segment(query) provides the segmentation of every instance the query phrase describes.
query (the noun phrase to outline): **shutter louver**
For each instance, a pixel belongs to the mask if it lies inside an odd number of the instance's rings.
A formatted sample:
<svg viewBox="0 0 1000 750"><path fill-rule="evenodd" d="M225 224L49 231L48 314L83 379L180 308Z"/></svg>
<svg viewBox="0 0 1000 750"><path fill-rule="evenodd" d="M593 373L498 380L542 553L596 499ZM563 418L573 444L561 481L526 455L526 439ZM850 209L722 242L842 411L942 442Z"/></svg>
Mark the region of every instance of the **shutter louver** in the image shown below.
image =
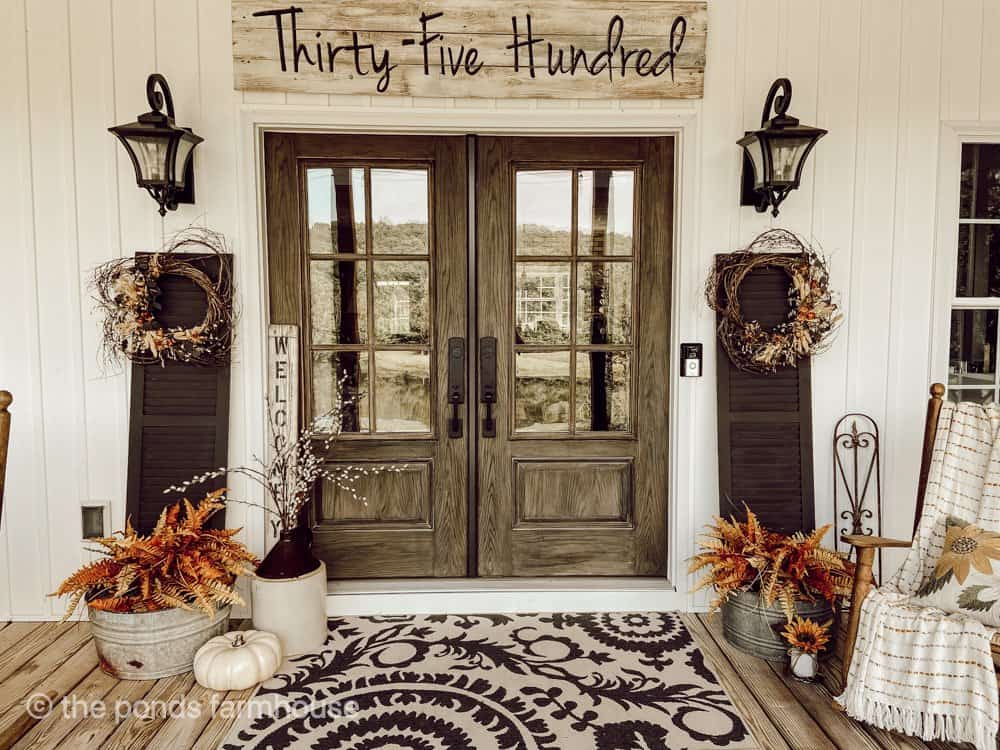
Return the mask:
<svg viewBox="0 0 1000 750"><path fill-rule="evenodd" d="M227 464L230 365L204 366L169 361L164 365L132 365L129 454L126 512L139 534L151 532L163 508L179 499L180 493L163 494L165 488ZM203 292L189 280L173 276L164 276L159 279L161 309L156 313L158 321L165 327L197 325L205 316L206 302ZM177 254L198 267L214 279L218 276L220 258L212 255ZM195 503L208 491L225 486L225 477L194 487L189 498ZM211 525L217 527L224 525L223 511L213 517ZM232 255L223 255L220 259L231 266Z"/></svg>
<svg viewBox="0 0 1000 750"><path fill-rule="evenodd" d="M815 521L813 475L810 360L800 359L798 368L784 368L771 375L759 375L742 371L734 366L721 346L717 346L717 374L720 504L721 515L742 517L744 501L767 528L784 533L812 529ZM770 327L784 321L788 314L788 276L780 269L765 268L752 271L740 285L740 303L745 320L759 320L763 326Z"/></svg>

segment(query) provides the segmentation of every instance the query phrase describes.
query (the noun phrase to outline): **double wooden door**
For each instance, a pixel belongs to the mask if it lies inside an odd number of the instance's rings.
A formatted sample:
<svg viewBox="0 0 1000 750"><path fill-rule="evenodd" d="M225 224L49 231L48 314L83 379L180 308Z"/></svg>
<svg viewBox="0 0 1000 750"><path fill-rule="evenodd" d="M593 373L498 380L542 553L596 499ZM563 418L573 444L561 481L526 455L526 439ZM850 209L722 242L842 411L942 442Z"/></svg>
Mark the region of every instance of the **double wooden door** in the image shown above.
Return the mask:
<svg viewBox="0 0 1000 750"><path fill-rule="evenodd" d="M361 464L395 469L371 474L352 492L328 484L317 488L312 520L315 549L335 578L394 577L664 575L666 571L669 323L673 188L672 138L538 138L387 136L269 133L264 137L270 321L301 326L301 421L327 420L343 393L350 402L336 414L342 433L326 458L332 467Z"/></svg>

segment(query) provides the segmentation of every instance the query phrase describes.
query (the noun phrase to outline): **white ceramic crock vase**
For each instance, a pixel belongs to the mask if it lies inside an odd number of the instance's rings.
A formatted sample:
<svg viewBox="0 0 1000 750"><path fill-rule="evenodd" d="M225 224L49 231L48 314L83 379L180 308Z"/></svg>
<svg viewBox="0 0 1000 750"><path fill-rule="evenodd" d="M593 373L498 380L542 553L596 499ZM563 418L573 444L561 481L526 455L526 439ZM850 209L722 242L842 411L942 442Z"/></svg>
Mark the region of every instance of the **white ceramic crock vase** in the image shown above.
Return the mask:
<svg viewBox="0 0 1000 750"><path fill-rule="evenodd" d="M282 579L254 578L252 582L253 628L275 634L281 642L283 654L287 657L320 650L327 638L327 618L326 611L327 577L325 564L321 562L317 569L299 577Z"/></svg>
<svg viewBox="0 0 1000 750"><path fill-rule="evenodd" d="M790 649L788 653L790 658L790 668L793 675L800 679L807 680L815 680L818 670L818 661L816 655L803 652L798 649Z"/></svg>

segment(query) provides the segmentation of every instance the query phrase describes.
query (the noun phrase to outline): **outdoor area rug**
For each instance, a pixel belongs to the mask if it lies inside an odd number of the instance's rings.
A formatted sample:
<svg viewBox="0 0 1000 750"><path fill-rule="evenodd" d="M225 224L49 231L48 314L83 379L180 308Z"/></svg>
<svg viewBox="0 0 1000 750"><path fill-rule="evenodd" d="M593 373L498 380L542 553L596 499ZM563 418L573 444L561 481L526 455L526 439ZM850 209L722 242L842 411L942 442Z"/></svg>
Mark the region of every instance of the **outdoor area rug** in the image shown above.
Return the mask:
<svg viewBox="0 0 1000 750"><path fill-rule="evenodd" d="M330 633L322 652L290 659L276 676L263 684L226 739L225 748L263 748L455 750L459 748L533 750L692 750L696 748L756 748L748 730L677 613L618 613L606 614L458 615L342 617L329 620Z"/></svg>

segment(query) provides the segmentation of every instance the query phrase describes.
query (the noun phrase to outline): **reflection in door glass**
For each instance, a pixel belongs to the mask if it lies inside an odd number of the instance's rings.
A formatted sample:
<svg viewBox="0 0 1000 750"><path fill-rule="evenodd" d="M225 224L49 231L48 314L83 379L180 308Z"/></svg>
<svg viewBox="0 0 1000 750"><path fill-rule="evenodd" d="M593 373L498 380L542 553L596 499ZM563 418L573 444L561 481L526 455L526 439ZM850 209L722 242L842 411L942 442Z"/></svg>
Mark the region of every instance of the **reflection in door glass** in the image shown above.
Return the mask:
<svg viewBox="0 0 1000 750"><path fill-rule="evenodd" d="M951 341L949 385L990 386L996 384L997 340L998 332L998 310L953 310L951 324Z"/></svg>
<svg viewBox="0 0 1000 750"><path fill-rule="evenodd" d="M383 344L404 344L411 343L424 344L429 342L428 308L429 294L429 261L374 261L374 317L376 342Z"/></svg>
<svg viewBox="0 0 1000 750"><path fill-rule="evenodd" d="M313 418L318 419L328 414L337 404L337 383L342 381L342 393L351 402L342 411L342 431L346 433L370 432L368 394L369 388L367 352L332 351L314 351L312 355ZM331 431L335 427L329 419L321 420L317 426L320 431Z"/></svg>
<svg viewBox="0 0 1000 750"><path fill-rule="evenodd" d="M576 353L576 431L629 431L630 382L631 378L629 354L622 352L593 351Z"/></svg>
<svg viewBox="0 0 1000 750"><path fill-rule="evenodd" d="M376 431L380 433L430 432L430 357L428 351L375 351L375 385Z"/></svg>
<svg viewBox="0 0 1000 750"><path fill-rule="evenodd" d="M568 170L554 171L518 171L516 175L516 254L521 255L571 255L572 207L572 172Z"/></svg>
<svg viewBox="0 0 1000 750"><path fill-rule="evenodd" d="M597 169L593 170L579 170L578 175L578 255L632 255L633 227L634 172L630 170Z"/></svg>
<svg viewBox="0 0 1000 750"><path fill-rule="evenodd" d="M569 342L570 333L570 263L517 262L516 267L516 343L541 344L556 344Z"/></svg>
<svg viewBox="0 0 1000 750"><path fill-rule="evenodd" d="M371 169L373 238L374 252L386 254L407 254L428 255L428 175L425 169Z"/></svg>
<svg viewBox="0 0 1000 750"><path fill-rule="evenodd" d="M539 432L569 432L570 406L570 353L566 351L553 352L520 352L516 354L515 373L515 428L520 431Z"/></svg>
<svg viewBox="0 0 1000 750"><path fill-rule="evenodd" d="M308 248L311 254L362 254L366 252L364 168L308 168L307 177Z"/></svg>
<svg viewBox="0 0 1000 750"><path fill-rule="evenodd" d="M313 260L310 264L310 304L313 344L320 345L365 343L367 339L367 306L366 263L351 261Z"/></svg>
<svg viewBox="0 0 1000 750"><path fill-rule="evenodd" d="M577 326L577 343L588 344L627 344L631 342L632 317L632 261L621 262L579 263L577 278L578 293L577 302L578 321Z"/></svg>

